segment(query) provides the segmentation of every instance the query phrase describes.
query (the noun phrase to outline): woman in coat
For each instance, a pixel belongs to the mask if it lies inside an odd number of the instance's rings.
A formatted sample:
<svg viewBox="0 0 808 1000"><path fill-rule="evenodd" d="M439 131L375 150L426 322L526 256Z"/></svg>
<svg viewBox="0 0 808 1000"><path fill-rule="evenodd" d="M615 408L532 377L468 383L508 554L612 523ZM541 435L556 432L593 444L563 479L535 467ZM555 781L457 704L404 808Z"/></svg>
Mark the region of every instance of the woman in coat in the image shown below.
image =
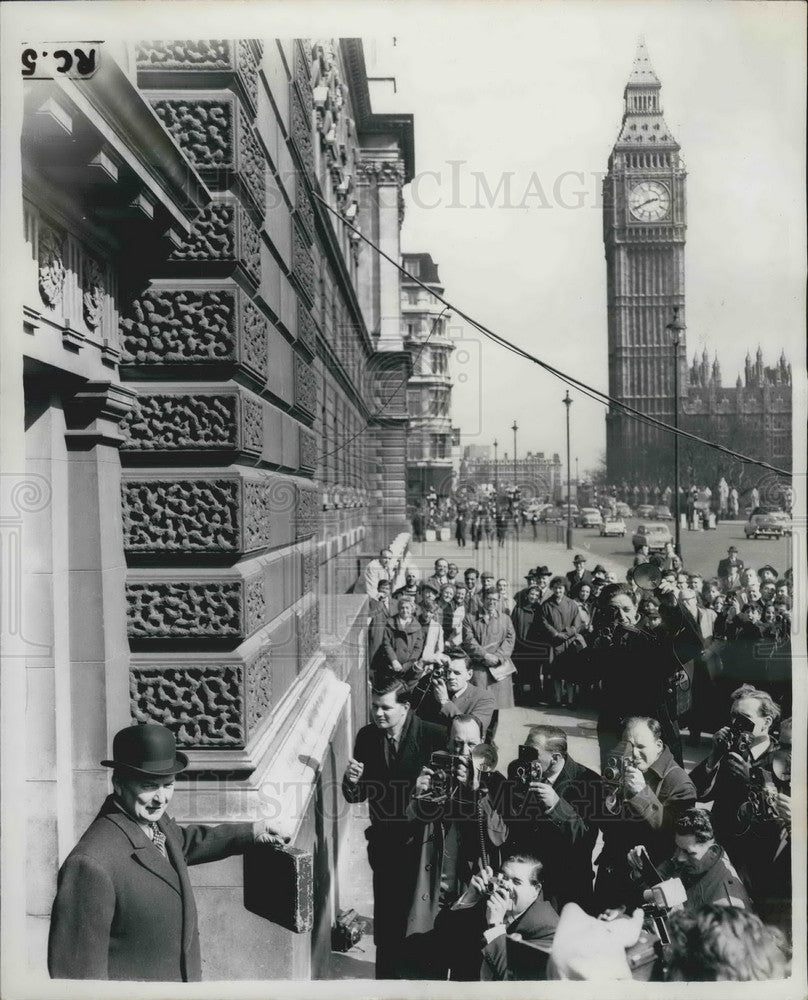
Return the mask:
<svg viewBox="0 0 808 1000"><path fill-rule="evenodd" d="M421 661L424 649L425 632L415 615L415 600L409 595L400 595L398 603L398 614L386 624L382 644L377 681L387 679L392 675L402 680L409 688L413 687L423 672Z"/></svg>
<svg viewBox="0 0 808 1000"><path fill-rule="evenodd" d="M587 644L580 634L583 630L584 624L579 608L575 601L566 596L566 580L558 575L552 579L550 584L551 596L541 604L539 631L547 642L545 668L549 674L552 684L554 705L561 704L565 698L571 708L574 700L575 682L573 676L565 677L565 659L584 648Z"/></svg>
<svg viewBox="0 0 808 1000"><path fill-rule="evenodd" d="M466 617L463 627L463 648L470 657L473 671L472 683L479 687L488 688L496 699L498 708L514 707L514 699L511 675L517 671L511 659L515 640L513 625L510 618L499 611L499 595L492 591L485 594L485 605L471 617Z"/></svg>
<svg viewBox="0 0 808 1000"><path fill-rule="evenodd" d="M539 628L541 604L539 586L534 584L522 592L511 614L515 636L513 655L513 661L516 668L517 703L537 702L541 695L541 682L539 668L539 654L547 645L546 640L540 636Z"/></svg>

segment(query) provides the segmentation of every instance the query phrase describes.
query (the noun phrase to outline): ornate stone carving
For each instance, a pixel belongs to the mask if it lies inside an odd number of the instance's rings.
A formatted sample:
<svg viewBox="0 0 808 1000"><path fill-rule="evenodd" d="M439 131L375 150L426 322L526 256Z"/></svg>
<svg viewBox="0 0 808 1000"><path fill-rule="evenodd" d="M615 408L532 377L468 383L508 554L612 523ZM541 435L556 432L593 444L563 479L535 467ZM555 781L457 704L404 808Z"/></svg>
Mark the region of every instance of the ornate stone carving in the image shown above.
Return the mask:
<svg viewBox="0 0 808 1000"><path fill-rule="evenodd" d="M66 271L64 261L64 235L61 231L40 222L38 234L38 285L40 294L44 303L52 308L61 299Z"/></svg>
<svg viewBox="0 0 808 1000"><path fill-rule="evenodd" d="M170 665L133 665L130 672L130 701L132 717L138 722L160 722L175 733L178 744L184 748L243 747L246 742L244 700L244 669L240 663L201 663Z"/></svg>
<svg viewBox="0 0 808 1000"><path fill-rule="evenodd" d="M298 341L309 353L313 358L317 353L317 328L314 319L306 306L302 302L298 301L298 307L297 311L298 317Z"/></svg>
<svg viewBox="0 0 808 1000"><path fill-rule="evenodd" d="M236 42L237 62L237 67L239 75L242 80L245 90L252 104L253 110L257 109L258 73L258 64L251 40L241 39Z"/></svg>
<svg viewBox="0 0 808 1000"><path fill-rule="evenodd" d="M314 433L300 427L299 432L299 465L301 469L311 470L313 473L316 469L318 456L318 450L317 439Z"/></svg>
<svg viewBox="0 0 808 1000"><path fill-rule="evenodd" d="M259 231L245 210L239 206L236 219L238 227L238 257L245 271L257 287L260 283L261 273L261 253L260 249L261 243Z"/></svg>
<svg viewBox="0 0 808 1000"><path fill-rule="evenodd" d="M403 185L405 176L403 160L385 161L363 160L356 162L355 168L358 181L367 181L374 177L380 184L390 184Z"/></svg>
<svg viewBox="0 0 808 1000"><path fill-rule="evenodd" d="M316 279L313 258L299 229L295 226L292 231L292 273L299 289L305 296L310 306L314 300Z"/></svg>
<svg viewBox="0 0 808 1000"><path fill-rule="evenodd" d="M246 600L245 635L250 635L254 632L265 622L267 609L264 588L264 578L262 572L245 581Z"/></svg>
<svg viewBox="0 0 808 1000"><path fill-rule="evenodd" d="M263 406L259 402L247 397L242 397L242 449L261 453L263 447L264 439Z"/></svg>
<svg viewBox="0 0 808 1000"><path fill-rule="evenodd" d="M132 552L172 551L227 552L237 551L239 547L240 483L238 479L198 480L182 479L178 480L126 480L122 485L124 542L126 550Z"/></svg>
<svg viewBox="0 0 808 1000"><path fill-rule="evenodd" d="M296 149L305 173L314 177L314 153L312 135L312 118L311 105L304 106L296 90L292 87L290 95L290 131L293 144Z"/></svg>
<svg viewBox="0 0 808 1000"><path fill-rule="evenodd" d="M317 382L313 367L296 354L294 360L294 373L295 379L294 390L294 400L297 407L304 412L312 416L316 413L317 395Z"/></svg>
<svg viewBox="0 0 808 1000"><path fill-rule="evenodd" d="M307 552L302 555L302 586L303 594L317 593L319 582L319 562L316 550Z"/></svg>
<svg viewBox="0 0 808 1000"><path fill-rule="evenodd" d="M236 394L199 395L189 394L142 394L138 396L136 409L125 418L124 427L127 439L123 447L128 450L155 451L185 449L227 449L236 447Z"/></svg>
<svg viewBox="0 0 808 1000"><path fill-rule="evenodd" d="M234 160L233 119L233 101L228 99L196 98L192 100L158 98L151 101L151 105L167 130L196 167L232 167Z"/></svg>
<svg viewBox="0 0 808 1000"><path fill-rule="evenodd" d="M129 317L122 319L123 341L123 362L131 364L163 364L177 362L209 363L235 359L235 293L225 289L208 289L201 291L152 289L133 301Z"/></svg>
<svg viewBox="0 0 808 1000"><path fill-rule="evenodd" d="M311 66L309 54L312 46L301 39L297 39L295 45L294 70L294 81L297 87L300 99L304 107L311 108L313 103L311 80Z"/></svg>
<svg viewBox="0 0 808 1000"><path fill-rule="evenodd" d="M237 206L233 203L215 200L195 220L190 234L183 244L172 252L169 259L173 261L236 260L236 218Z"/></svg>
<svg viewBox="0 0 808 1000"><path fill-rule="evenodd" d="M321 509L321 499L319 490L297 486L297 500L295 514L296 541L300 541L316 533L319 529Z"/></svg>
<svg viewBox="0 0 808 1000"><path fill-rule="evenodd" d="M297 616L298 630L299 669L302 670L319 648L319 614L316 600L305 610Z"/></svg>
<svg viewBox="0 0 808 1000"><path fill-rule="evenodd" d="M242 586L240 582L229 583L204 581L195 583L167 582L132 583L127 585L128 635L135 638L154 638L237 637L242 635Z"/></svg>
<svg viewBox="0 0 808 1000"><path fill-rule="evenodd" d="M244 114L240 112L239 117L238 142L238 169L247 190L252 197L261 216L265 215L266 197L265 191L266 185L266 161L260 145Z"/></svg>
<svg viewBox="0 0 808 1000"><path fill-rule="evenodd" d="M106 283L103 269L94 257L84 256L82 262L82 272L81 276L83 315L87 326L94 331L100 327L105 296Z"/></svg>
<svg viewBox="0 0 808 1000"><path fill-rule="evenodd" d="M246 727L248 735L252 734L261 722L269 713L271 706L271 673L270 650L265 650L247 664L246 671Z"/></svg>
<svg viewBox="0 0 808 1000"><path fill-rule="evenodd" d="M190 39L188 40L154 41L145 41L138 44L136 48L138 69L174 69L208 71L226 70L232 67L231 41L225 40L210 40Z"/></svg>
<svg viewBox="0 0 808 1000"><path fill-rule="evenodd" d="M244 537L245 551L267 546L270 541L270 516L271 510L268 482L247 480L244 484Z"/></svg>
<svg viewBox="0 0 808 1000"><path fill-rule="evenodd" d="M298 221L302 227L304 237L309 245L312 243L314 235L314 213L312 204L308 194L307 186L301 180L296 184L295 201L295 211Z"/></svg>
<svg viewBox="0 0 808 1000"><path fill-rule="evenodd" d="M265 379L268 374L268 321L261 311L252 303L244 299L241 323L242 357L243 363L251 367Z"/></svg>

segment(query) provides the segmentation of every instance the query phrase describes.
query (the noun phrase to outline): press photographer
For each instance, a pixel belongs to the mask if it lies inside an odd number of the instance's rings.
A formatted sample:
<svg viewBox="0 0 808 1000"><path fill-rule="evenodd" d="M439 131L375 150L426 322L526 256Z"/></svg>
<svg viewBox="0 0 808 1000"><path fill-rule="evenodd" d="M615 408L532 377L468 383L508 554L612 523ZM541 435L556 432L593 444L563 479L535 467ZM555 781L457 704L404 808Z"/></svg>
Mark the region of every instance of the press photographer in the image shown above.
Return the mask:
<svg viewBox="0 0 808 1000"><path fill-rule="evenodd" d="M531 727L517 759L508 766L508 792L505 813L510 830L509 844L514 850L527 851L540 849L545 868L545 896L558 908L573 900L588 910L592 903L592 855L598 831L597 818L603 814L604 786L599 776L568 756L567 737L561 728L545 725Z"/></svg>
<svg viewBox="0 0 808 1000"><path fill-rule="evenodd" d="M488 728L496 705L494 697L486 690L471 683L472 671L468 658L462 649L447 649L448 663L436 666L418 685L423 687L423 696L417 706L418 716L428 721L445 725L460 715L470 715L476 717L484 733Z"/></svg>
<svg viewBox="0 0 808 1000"><path fill-rule="evenodd" d="M769 783L774 783L773 764L778 745L769 732L780 714L780 708L767 692L744 685L732 694L729 723L715 734L711 753L691 774L700 802L712 803L711 815L716 837L728 852L754 900L767 894L774 854L765 846L779 843L782 825L775 810L768 810L758 792Z"/></svg>
<svg viewBox="0 0 808 1000"><path fill-rule="evenodd" d="M674 849L671 857L654 868L650 866L644 847L635 847L629 852L628 859L632 875L640 888L650 889L652 885L669 878L680 878L686 891L685 907L695 911L705 904L733 905L744 909L750 905L750 899L727 854L715 839L709 813L701 809L694 808L686 811L676 822L674 833Z"/></svg>
<svg viewBox="0 0 808 1000"><path fill-rule="evenodd" d="M696 789L685 771L675 762L669 748L663 743L661 726L656 719L645 717L628 718L616 752L607 761L603 776L609 787L603 823L604 846L598 860L598 871L595 887L595 907L598 912L630 902L637 897L628 860L630 849L641 844L646 847L653 863L660 862L671 855L674 844L674 829L678 817L695 803Z"/></svg>

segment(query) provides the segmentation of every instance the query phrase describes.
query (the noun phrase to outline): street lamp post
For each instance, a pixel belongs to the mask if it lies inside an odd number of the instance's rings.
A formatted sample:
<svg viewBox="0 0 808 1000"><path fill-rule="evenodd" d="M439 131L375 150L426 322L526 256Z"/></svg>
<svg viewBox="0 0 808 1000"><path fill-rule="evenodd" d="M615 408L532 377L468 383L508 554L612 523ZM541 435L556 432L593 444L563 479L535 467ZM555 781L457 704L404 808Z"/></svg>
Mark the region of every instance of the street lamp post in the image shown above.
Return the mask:
<svg viewBox="0 0 808 1000"><path fill-rule="evenodd" d="M515 419L512 428L514 439L514 450L513 454L514 472L514 492L517 487L517 433L518 427ZM514 496L515 498L515 491Z"/></svg>
<svg viewBox="0 0 808 1000"><path fill-rule="evenodd" d="M571 499L570 450L570 408L572 400L567 389L563 402L566 408L566 443L567 465L567 516L566 547L568 551L572 549Z"/></svg>
<svg viewBox="0 0 808 1000"><path fill-rule="evenodd" d="M681 336L686 329L685 324L679 320L679 306L673 306L673 319L665 328L671 332L672 339L674 374L673 380L674 386L674 478L675 508L674 512L675 520L675 553L681 557L680 494L679 419L679 351Z"/></svg>
<svg viewBox="0 0 808 1000"><path fill-rule="evenodd" d="M493 442L494 452L494 476L495 498L498 497L498 461L497 456L498 442L495 438Z"/></svg>

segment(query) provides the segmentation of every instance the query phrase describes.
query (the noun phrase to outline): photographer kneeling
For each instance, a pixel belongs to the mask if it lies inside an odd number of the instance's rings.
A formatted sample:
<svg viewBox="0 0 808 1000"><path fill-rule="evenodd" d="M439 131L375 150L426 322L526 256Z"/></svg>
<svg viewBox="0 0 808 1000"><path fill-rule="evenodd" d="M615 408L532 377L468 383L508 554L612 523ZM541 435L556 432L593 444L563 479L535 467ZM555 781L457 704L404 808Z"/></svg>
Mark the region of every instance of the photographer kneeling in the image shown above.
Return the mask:
<svg viewBox="0 0 808 1000"><path fill-rule="evenodd" d="M507 980L515 978L507 946L509 935L536 945L536 973L529 978L544 979L544 955L549 954L558 921L558 913L544 898L541 880L543 869L541 862L532 855L516 854L506 859L495 877L491 866L472 878L470 887L451 909L442 912L435 927L439 930L444 955L454 981Z"/></svg>
<svg viewBox="0 0 808 1000"><path fill-rule="evenodd" d="M700 802L712 802L711 817L717 839L726 849L754 900L767 895L772 874L773 853L767 845L779 843L783 823L775 807L769 808L765 787L773 782L773 764L778 745L769 732L781 710L768 693L744 685L733 693L730 714L730 723L715 734L713 747L708 757L690 773Z"/></svg>
<svg viewBox="0 0 808 1000"><path fill-rule="evenodd" d="M671 856L674 842L674 829L678 817L696 802L696 789L685 771L675 762L671 753L662 740L662 731L658 720L645 717L633 717L626 720L621 742L614 750L604 769L603 779L612 789L605 803L607 811L603 818L604 846L598 860L598 871L595 887L595 912L630 903L638 896L631 878L628 856L630 849L639 845L645 846L653 864Z"/></svg>
<svg viewBox="0 0 808 1000"><path fill-rule="evenodd" d="M629 852L628 859L634 878L648 889L665 879L681 878L687 897L683 907L694 911L707 904L732 905L743 909L750 905L750 899L737 873L723 848L716 842L709 813L701 809L693 808L681 815L675 825L673 855L650 873L642 854L645 848L635 847Z"/></svg>

